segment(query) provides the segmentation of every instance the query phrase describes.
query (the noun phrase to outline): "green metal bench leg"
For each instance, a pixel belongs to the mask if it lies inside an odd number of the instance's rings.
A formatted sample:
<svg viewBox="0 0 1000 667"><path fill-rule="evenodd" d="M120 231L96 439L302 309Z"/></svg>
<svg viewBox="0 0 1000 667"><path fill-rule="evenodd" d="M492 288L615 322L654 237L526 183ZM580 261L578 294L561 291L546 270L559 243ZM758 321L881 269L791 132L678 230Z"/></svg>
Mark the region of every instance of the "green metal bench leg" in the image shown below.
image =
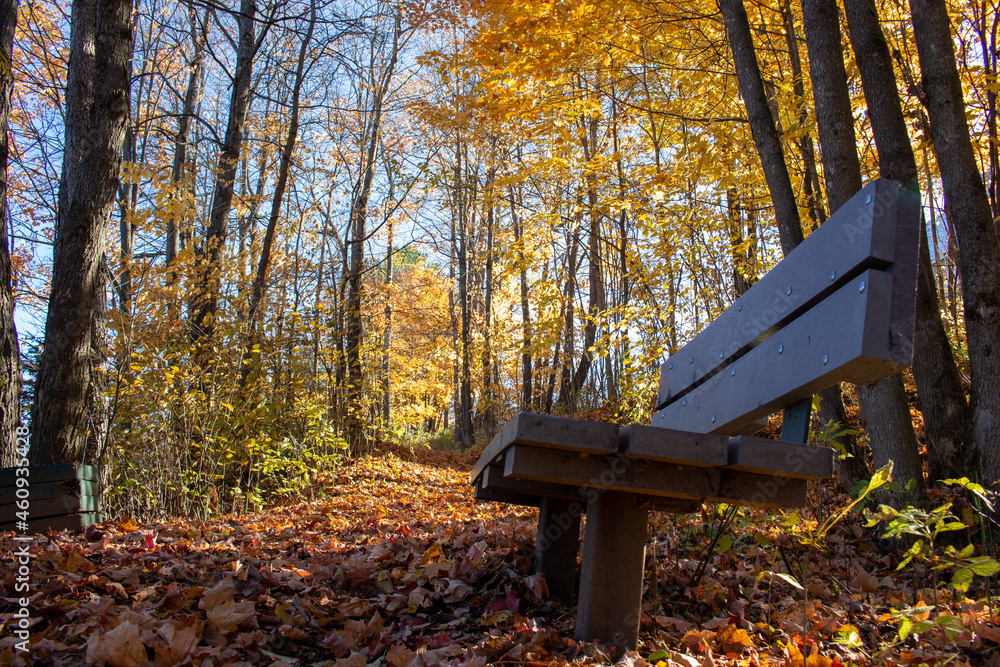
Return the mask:
<svg viewBox="0 0 1000 667"><path fill-rule="evenodd" d="M575 590L576 569L579 544L580 517L583 510L582 500L578 501L548 497L542 497L540 506L538 527L536 537L535 572L543 572L550 595L568 605L572 603Z"/></svg>
<svg viewBox="0 0 1000 667"><path fill-rule="evenodd" d="M812 396L784 409L783 414L783 422L781 434L781 440L789 442L796 442L803 443L807 442L810 424Z"/></svg>
<svg viewBox="0 0 1000 667"><path fill-rule="evenodd" d="M617 660L624 652L637 649L649 502L648 498L629 493L594 490L588 502L583 552L579 601L577 615L576 638L581 641L600 641L613 648L613 658Z"/></svg>

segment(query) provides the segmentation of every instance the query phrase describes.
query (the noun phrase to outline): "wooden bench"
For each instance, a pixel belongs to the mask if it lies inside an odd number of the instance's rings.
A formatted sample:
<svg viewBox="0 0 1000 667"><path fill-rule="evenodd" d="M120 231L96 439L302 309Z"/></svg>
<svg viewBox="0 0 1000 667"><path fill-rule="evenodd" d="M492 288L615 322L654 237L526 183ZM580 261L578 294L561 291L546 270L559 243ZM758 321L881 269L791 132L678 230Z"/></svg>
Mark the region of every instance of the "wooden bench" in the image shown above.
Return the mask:
<svg viewBox="0 0 1000 667"><path fill-rule="evenodd" d="M57 464L55 465L31 466L19 472L19 468L0 468L0 532L13 531L19 533L44 534L51 530L63 530L80 531L90 525L103 521L100 505L100 492L99 471L95 466L80 464ZM25 500L28 508L21 509Z"/></svg>
<svg viewBox="0 0 1000 667"><path fill-rule="evenodd" d="M637 646L648 511L690 512L706 501L785 509L805 505L808 480L833 476L833 450L806 445L812 394L841 382L871 383L911 364L919 224L919 197L892 181L878 180L869 184L698 335L662 365L656 411L649 426L627 426L525 413L513 417L489 444L471 473L477 499L539 506L535 569L545 574L551 595L572 602L581 515L587 514L577 609L576 639L612 644L616 656ZM762 418L784 409L782 441L752 437Z"/></svg>

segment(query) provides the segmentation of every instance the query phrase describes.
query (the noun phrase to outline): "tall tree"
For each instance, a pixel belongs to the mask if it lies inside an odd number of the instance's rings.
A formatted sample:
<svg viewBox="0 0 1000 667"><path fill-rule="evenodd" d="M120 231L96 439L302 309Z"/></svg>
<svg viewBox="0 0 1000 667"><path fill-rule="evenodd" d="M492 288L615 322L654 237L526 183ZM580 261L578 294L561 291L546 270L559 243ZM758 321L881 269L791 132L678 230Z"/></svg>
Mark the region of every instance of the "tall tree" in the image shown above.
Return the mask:
<svg viewBox="0 0 1000 667"><path fill-rule="evenodd" d="M935 153L942 178L947 207L957 236L961 260L963 301L971 376L969 433L971 441L982 457L984 481L991 483L1000 479L1000 240L993 219L988 194L978 167L966 116L966 107L956 61L947 3L943 0L911 0L910 5Z"/></svg>
<svg viewBox="0 0 1000 667"><path fill-rule="evenodd" d="M176 134L174 138L174 155L171 174L171 179L175 188L184 187L190 144L190 133L205 67L207 35L211 8L206 8L203 18L199 19L192 0L188 0L187 10L192 40L192 54L189 61L189 74ZM167 222L165 252L165 263L169 266L174 262L180 250L180 232L183 222L172 216Z"/></svg>
<svg viewBox="0 0 1000 667"><path fill-rule="evenodd" d="M192 305L192 338L196 341L211 341L217 314L221 275L221 262L224 256L237 171L243 147L245 127L250 106L254 56L259 45L255 38L256 0L242 0L238 18L238 37L236 66L233 75L227 127L216 170L214 191L204 244L202 273L199 288Z"/></svg>
<svg viewBox="0 0 1000 667"><path fill-rule="evenodd" d="M815 223L822 223L827 217L822 201L822 196L812 135L807 133L797 142L804 166L802 189L808 201L809 213ZM805 100L805 88L794 16L790 0L784 0L783 11L786 43L793 75L793 87L798 112L797 117L799 124L805 126L808 122L808 112Z"/></svg>
<svg viewBox="0 0 1000 667"><path fill-rule="evenodd" d="M965 447L966 404L960 376L940 314L938 297L924 223L920 242L915 320L913 370L927 437L929 481L975 475L976 470ZM880 24L874 0L858 0L845 3L850 40L860 72L870 121L878 153L880 175L898 181L915 191L918 187L918 171L896 84L891 54Z"/></svg>
<svg viewBox="0 0 1000 667"><path fill-rule="evenodd" d="M835 0L803 0L802 5L826 185L830 210L835 211L847 203L863 186L849 90L843 55L839 12ZM880 468L892 460L895 479L910 489L905 499L911 503L919 503L924 495L923 472L901 374L897 373L868 386L858 389L875 467Z"/></svg>
<svg viewBox="0 0 1000 667"><path fill-rule="evenodd" d="M365 423L361 413L365 386L365 376L361 355L363 340L363 286L365 246L369 236L367 224L369 202L376 166L376 152L380 142L384 109L399 55L400 39L403 34L400 14L397 10L384 66L379 72L373 66L369 74L373 95L362 138L363 144L362 162L353 189L349 216L350 234L350 256L347 280L347 297L346 354L348 378L347 405L348 420L347 427L349 443L353 453L361 453L366 447ZM373 62L377 56L372 53Z"/></svg>
<svg viewBox="0 0 1000 667"><path fill-rule="evenodd" d="M7 194L8 129L13 81L11 66L13 40L17 20L18 0L0 0L0 466L14 466L17 430L20 423L20 400L21 378L18 339L13 315L14 311L9 238L7 233L8 217Z"/></svg>
<svg viewBox="0 0 1000 667"><path fill-rule="evenodd" d="M255 327L260 306L265 294L271 254L281 210L299 130L301 88L303 84L306 67L306 60L316 21L316 4L313 0L310 9L306 32L299 51L291 94L289 123L280 158L269 218L262 243L258 265L253 279L247 315L247 347L244 357L245 365L241 377L245 382L249 369L249 363L256 340Z"/></svg>
<svg viewBox="0 0 1000 667"><path fill-rule="evenodd" d="M748 18L742 0L719 0L730 45L740 90L754 142L758 152L765 177L771 195L783 253L787 254L804 239L796 199L791 184L780 135L776 127L756 56Z"/></svg>
<svg viewBox="0 0 1000 667"><path fill-rule="evenodd" d="M783 253L787 254L804 239L796 201L791 185L779 135L768 102L754 48L748 20L742 0L720 0L741 91L758 154L760 158L775 209ZM869 472L862 449L852 437L846 435L841 441L848 455L837 460L838 476L845 487L851 489L858 481L867 478ZM822 421L846 426L847 420L840 389L835 387L821 391L820 416Z"/></svg>
<svg viewBox="0 0 1000 667"><path fill-rule="evenodd" d="M532 379L532 327L527 270L527 261L524 248L525 240L519 213L516 203L514 192L514 186L508 186L508 199L510 207L510 215L513 227L515 245L517 252L517 264L522 324L521 347L521 379L522 387L520 403L521 410L526 411L531 410L533 404Z"/></svg>
<svg viewBox="0 0 1000 667"><path fill-rule="evenodd" d="M86 125L86 131L79 145L79 160L64 167L53 255L52 285L32 416L31 459L36 465L86 460L88 396L91 386L92 325L99 307L103 285L100 273L113 204L120 177L122 150L128 113L134 31L131 0L98 0L93 33L93 59L75 60L85 69L93 62L91 103L84 104L87 86L67 89L67 139L80 139L77 133ZM70 86L84 78L74 71L74 54L87 52L88 29L71 39ZM76 10L89 11L89 7L74 5L73 30L88 22L84 16L76 22Z"/></svg>

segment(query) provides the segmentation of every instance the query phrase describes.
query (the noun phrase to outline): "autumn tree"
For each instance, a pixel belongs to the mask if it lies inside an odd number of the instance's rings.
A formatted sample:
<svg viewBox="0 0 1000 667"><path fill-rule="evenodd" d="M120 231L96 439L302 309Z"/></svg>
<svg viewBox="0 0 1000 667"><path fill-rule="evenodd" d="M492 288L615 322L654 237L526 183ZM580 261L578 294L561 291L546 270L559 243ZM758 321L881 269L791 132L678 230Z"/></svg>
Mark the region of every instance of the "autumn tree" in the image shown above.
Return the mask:
<svg viewBox="0 0 1000 667"><path fill-rule="evenodd" d="M976 471L965 448L966 405L958 369L942 322L929 245L926 221L923 225L920 241L914 339L913 374L921 404L927 438L929 482L974 475ZM882 29L874 2L865 0L846 4L845 8L851 44L857 58L869 116L879 158L879 170L882 176L898 181L911 189L918 189L918 170L896 83L891 54Z"/></svg>
<svg viewBox="0 0 1000 667"><path fill-rule="evenodd" d="M11 260L9 252L10 246L7 230L8 208L7 201L8 129L13 81L11 66L14 33L17 20L18 0L4 0L0 5L0 62L8 64L0 70L0 466L14 466L17 437L17 428L20 424L20 400L21 378L19 345L14 320L14 301L11 283Z"/></svg>
<svg viewBox="0 0 1000 667"><path fill-rule="evenodd" d="M71 59L67 97L67 139L53 258L52 286L45 331L45 342L38 373L36 398L32 413L31 460L35 463L79 462L100 453L85 451L88 429L87 395L91 381L91 335L103 284L99 275L121 167L122 142L129 111L127 94L131 81L131 61L134 31L131 0L101 0L94 5L95 15L91 18L89 4L74 5L73 54L85 53L82 45L93 38L93 58Z"/></svg>
<svg viewBox="0 0 1000 667"><path fill-rule="evenodd" d="M961 80L958 73L947 5L943 0L911 0L910 6L922 77L935 153L961 255L963 301L971 376L968 434L982 459L983 479L988 482L1000 479L1000 242L987 191L977 164L967 121Z"/></svg>
<svg viewBox="0 0 1000 667"><path fill-rule="evenodd" d="M835 0L803 0L803 11L812 82L815 98L827 193L830 210L835 211L846 204L862 187L862 178L841 38L839 12ZM865 426L873 454L873 464L878 470L892 461L895 478L906 488L906 499L914 505L923 502L924 489L922 468L901 374L897 373L868 386L858 388L864 415Z"/></svg>
<svg viewBox="0 0 1000 667"><path fill-rule="evenodd" d="M258 37L255 27L256 0L243 0L237 15L238 33L236 63L232 76L232 88L227 125L217 164L212 202L202 250L202 273L199 290L192 303L192 338L196 341L211 341L218 311L221 264L225 255L236 176L243 147L244 132L250 105L254 57L267 30L263 29Z"/></svg>
<svg viewBox="0 0 1000 667"><path fill-rule="evenodd" d="M368 211L373 179L377 169L376 158L381 136L383 114L399 55L400 44L404 34L401 11L397 8L392 19L392 28L375 35L373 42L382 42L384 51L380 54L371 53L371 58L380 63L367 69L367 86L372 92L363 98L366 103L361 148L361 160L356 169L349 214L350 234L350 251L349 268L346 274L347 296L345 305L347 318L345 337L347 370L347 435L353 452L360 453L366 449L367 441L365 421L362 414L362 408L366 374L362 366L361 351L364 336L362 303L363 297L363 279L365 272L365 245L369 238Z"/></svg>
<svg viewBox="0 0 1000 667"><path fill-rule="evenodd" d="M748 117L773 200L784 253L790 252L803 238L797 205L791 187L782 147L767 100L745 9L741 0L723 0L722 7L741 93L747 108ZM851 456L837 460L838 475L848 489L867 477L868 469L862 452L857 444L848 440L846 446ZM847 421L839 387L835 387L821 392L820 416L823 421L846 425Z"/></svg>

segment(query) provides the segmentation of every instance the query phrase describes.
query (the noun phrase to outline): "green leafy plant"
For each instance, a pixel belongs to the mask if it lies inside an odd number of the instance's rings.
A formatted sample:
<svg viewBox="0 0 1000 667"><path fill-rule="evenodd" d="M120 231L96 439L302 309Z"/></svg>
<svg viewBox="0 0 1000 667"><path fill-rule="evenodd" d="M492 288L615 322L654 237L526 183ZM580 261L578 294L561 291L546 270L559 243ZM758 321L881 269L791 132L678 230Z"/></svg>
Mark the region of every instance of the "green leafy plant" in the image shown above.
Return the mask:
<svg viewBox="0 0 1000 667"><path fill-rule="evenodd" d="M929 511L911 506L899 511L887 505L881 505L876 512L866 512L868 527L874 526L883 521L888 522L883 537L892 538L906 535L915 539L897 568L902 569L914 561L922 563L925 569L933 572L952 571L950 586L961 593L966 593L976 575L988 577L1000 570L1000 564L993 558L975 555L975 547L971 543L960 549L948 544L942 549L938 548L938 539L945 533L966 530L969 526L951 512L953 504L949 501ZM992 509L983 486L964 480L946 480L961 485L980 495L982 499Z"/></svg>

